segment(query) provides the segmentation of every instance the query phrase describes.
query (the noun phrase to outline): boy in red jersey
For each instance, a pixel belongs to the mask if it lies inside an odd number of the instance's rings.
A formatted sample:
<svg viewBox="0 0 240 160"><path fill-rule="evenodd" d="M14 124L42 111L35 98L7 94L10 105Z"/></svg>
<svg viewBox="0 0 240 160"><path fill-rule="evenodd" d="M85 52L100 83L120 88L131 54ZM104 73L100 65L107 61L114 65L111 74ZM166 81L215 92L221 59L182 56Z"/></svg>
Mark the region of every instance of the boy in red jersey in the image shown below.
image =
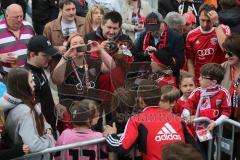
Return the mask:
<svg viewBox="0 0 240 160"><path fill-rule="evenodd" d="M171 113L171 109L175 104L178 96L179 98L179 93L173 86L167 85L160 90L159 86L156 82L147 80L143 80L140 84L137 91L137 95L140 107L142 108L142 112L130 117L125 127L125 131L121 137L118 137L116 134L117 129L115 125L111 126L106 126L104 133L107 142L111 149L115 152L122 155L129 152L135 143L138 143L138 146L144 160L161 160L161 154L163 145L178 141L183 142L189 142L193 144L196 143L192 137L188 132L185 126L182 122L181 118Z"/></svg>
<svg viewBox="0 0 240 160"><path fill-rule="evenodd" d="M223 67L219 64L215 63L210 63L202 66L200 72L201 72L199 80L200 86L193 91L184 105L184 108L182 113L182 117L186 119L191 124L194 118L199 117L206 117L211 120L210 124L207 124L205 131L211 131L225 119L229 117L231 112L231 99L228 91L220 85L221 81L223 80L225 71ZM204 128L205 128L205 123L200 123L196 128L197 132ZM207 141L201 143L205 151L205 156L207 156Z"/></svg>

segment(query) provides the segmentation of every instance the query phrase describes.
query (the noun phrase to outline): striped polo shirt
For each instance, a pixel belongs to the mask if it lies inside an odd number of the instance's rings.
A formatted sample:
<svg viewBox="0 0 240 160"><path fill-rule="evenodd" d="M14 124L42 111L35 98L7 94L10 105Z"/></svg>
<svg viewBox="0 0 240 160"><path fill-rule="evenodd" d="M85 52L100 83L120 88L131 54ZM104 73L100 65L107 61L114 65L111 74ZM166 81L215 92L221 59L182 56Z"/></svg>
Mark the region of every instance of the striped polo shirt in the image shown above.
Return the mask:
<svg viewBox="0 0 240 160"><path fill-rule="evenodd" d="M12 53L13 55L17 56L17 63L14 67L12 64L8 63L2 63L4 71L9 72L11 68L18 66L21 67L26 63L27 57L27 44L31 37L35 35L33 28L29 22L25 21L22 22L22 26L20 29L20 35L21 36L17 37L8 29L5 18L4 19L0 21L0 54Z"/></svg>

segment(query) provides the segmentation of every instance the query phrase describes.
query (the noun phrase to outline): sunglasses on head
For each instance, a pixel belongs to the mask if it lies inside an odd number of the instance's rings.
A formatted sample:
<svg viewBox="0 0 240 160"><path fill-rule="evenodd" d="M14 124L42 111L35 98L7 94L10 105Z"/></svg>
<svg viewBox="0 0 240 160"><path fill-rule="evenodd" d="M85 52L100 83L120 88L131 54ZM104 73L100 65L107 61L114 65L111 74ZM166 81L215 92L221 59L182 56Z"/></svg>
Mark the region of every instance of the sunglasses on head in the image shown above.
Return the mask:
<svg viewBox="0 0 240 160"><path fill-rule="evenodd" d="M235 55L233 52L226 49L224 49L224 51L229 57L233 57L231 56Z"/></svg>

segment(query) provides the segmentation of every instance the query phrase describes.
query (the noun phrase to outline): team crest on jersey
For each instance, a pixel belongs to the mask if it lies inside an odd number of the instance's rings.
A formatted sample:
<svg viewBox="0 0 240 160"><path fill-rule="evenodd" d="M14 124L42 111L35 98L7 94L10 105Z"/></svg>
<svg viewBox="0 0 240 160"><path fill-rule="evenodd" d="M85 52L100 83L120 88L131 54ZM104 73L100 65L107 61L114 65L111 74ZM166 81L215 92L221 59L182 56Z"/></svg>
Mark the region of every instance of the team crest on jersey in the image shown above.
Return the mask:
<svg viewBox="0 0 240 160"><path fill-rule="evenodd" d="M217 38L213 37L215 38L211 38L210 41L211 44L216 45L218 41Z"/></svg>

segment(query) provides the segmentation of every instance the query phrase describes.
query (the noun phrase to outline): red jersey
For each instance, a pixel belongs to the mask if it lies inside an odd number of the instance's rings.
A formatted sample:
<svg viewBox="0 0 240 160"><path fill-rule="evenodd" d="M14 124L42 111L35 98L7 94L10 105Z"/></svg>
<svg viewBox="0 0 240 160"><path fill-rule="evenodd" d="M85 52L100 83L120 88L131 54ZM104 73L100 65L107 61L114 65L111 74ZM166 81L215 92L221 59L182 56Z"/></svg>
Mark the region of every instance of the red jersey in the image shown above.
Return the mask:
<svg viewBox="0 0 240 160"><path fill-rule="evenodd" d="M215 86L217 87L210 88L208 93L213 92L211 93L215 93L210 96L207 97L209 97L209 101L206 97L201 100L201 94L203 94L203 89L200 87L194 90L190 96L189 95L188 99L185 104L184 107L194 114L196 114L197 107L199 106L199 113L198 117L207 117L212 120L216 120L218 118L222 115L225 115L229 117L231 112L231 98L228 91L224 88L220 86Z"/></svg>
<svg viewBox="0 0 240 160"><path fill-rule="evenodd" d="M121 137L117 137L117 135L113 134L109 135L106 139L109 146L116 152L120 154L123 154L129 151L133 145L137 142L139 149L142 154L143 160L161 160L162 147L166 144L178 141L185 142L186 138L190 138L186 134L186 129L182 122L181 118L177 116L166 110L162 110L159 106L150 106L152 107L147 107L140 113L130 118L127 123L123 134Z"/></svg>
<svg viewBox="0 0 240 160"><path fill-rule="evenodd" d="M186 104L186 101L184 97L185 96L181 96L177 101L176 104L173 109L173 113L179 115L179 117L182 113L184 108L183 109L185 102Z"/></svg>
<svg viewBox="0 0 240 160"><path fill-rule="evenodd" d="M194 63L195 69L195 78L198 86L199 84L198 79L200 75L200 70L201 66L207 63L211 63L212 62L220 64L224 62L225 60L225 54L221 49L219 45L216 33L215 28L213 28L209 31L203 31L200 26L195 29L189 32L189 33L186 39L186 51L185 49L187 59L191 59ZM230 35L230 29L228 26L222 25L221 26L225 34L226 35Z"/></svg>

